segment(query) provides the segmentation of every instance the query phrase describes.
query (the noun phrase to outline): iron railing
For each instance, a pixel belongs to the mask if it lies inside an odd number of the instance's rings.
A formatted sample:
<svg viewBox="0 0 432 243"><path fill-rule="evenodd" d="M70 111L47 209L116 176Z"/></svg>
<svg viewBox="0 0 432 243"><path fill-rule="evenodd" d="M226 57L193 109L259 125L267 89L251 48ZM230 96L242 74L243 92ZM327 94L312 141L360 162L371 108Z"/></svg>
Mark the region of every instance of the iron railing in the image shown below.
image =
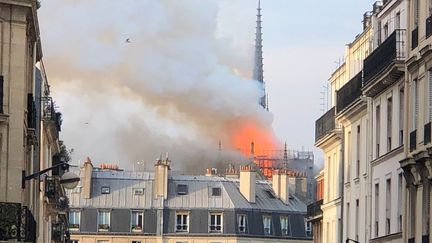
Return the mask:
<svg viewBox="0 0 432 243"><path fill-rule="evenodd" d="M14 240L28 242L36 242L36 222L30 210L26 207L18 203L12 203L0 202L0 241L5 241Z"/></svg>
<svg viewBox="0 0 432 243"><path fill-rule="evenodd" d="M320 200L315 202L308 205L307 206L307 217L309 218L313 218L322 215L321 205L323 204L323 200L322 199Z"/></svg>
<svg viewBox="0 0 432 243"><path fill-rule="evenodd" d="M336 113L338 113L345 109L347 107L360 97L362 93L361 89L362 87L362 72L360 72L355 76L347 83L340 88L337 92L337 100Z"/></svg>
<svg viewBox="0 0 432 243"><path fill-rule="evenodd" d="M411 36L411 48L412 50L416 48L418 45L418 27L416 27L413 31L412 29Z"/></svg>
<svg viewBox="0 0 432 243"><path fill-rule="evenodd" d="M430 37L432 34L432 15L430 16L426 19L426 38Z"/></svg>
<svg viewBox="0 0 432 243"><path fill-rule="evenodd" d="M57 132L57 133L61 131L62 115L61 113L56 111L54 103L51 97L43 97L44 102L43 103L43 120L47 122L53 122L56 128Z"/></svg>
<svg viewBox="0 0 432 243"><path fill-rule="evenodd" d="M427 144L431 142L431 122L430 122L424 125L424 144Z"/></svg>
<svg viewBox="0 0 432 243"><path fill-rule="evenodd" d="M410 152L414 151L416 149L417 141L417 130L415 130L410 133L410 143L409 141Z"/></svg>
<svg viewBox="0 0 432 243"><path fill-rule="evenodd" d="M316 121L315 132L315 140L316 142L323 137L335 129L335 107L334 107L328 111L321 117Z"/></svg>
<svg viewBox="0 0 432 243"><path fill-rule="evenodd" d="M363 73L364 77L363 84L364 85L368 84L371 80L373 78L382 71L396 61L400 60L404 60L405 56L405 46L406 30L398 29L393 32L389 37L368 56L364 61L364 68Z"/></svg>

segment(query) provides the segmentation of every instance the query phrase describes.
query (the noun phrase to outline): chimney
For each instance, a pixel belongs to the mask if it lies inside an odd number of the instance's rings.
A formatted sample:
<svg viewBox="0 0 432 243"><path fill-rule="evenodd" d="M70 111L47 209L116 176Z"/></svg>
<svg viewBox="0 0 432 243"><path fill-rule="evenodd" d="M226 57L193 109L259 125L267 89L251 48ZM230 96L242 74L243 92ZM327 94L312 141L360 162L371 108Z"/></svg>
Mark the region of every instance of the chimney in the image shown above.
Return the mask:
<svg viewBox="0 0 432 243"><path fill-rule="evenodd" d="M239 178L239 174L238 170L236 170L234 165L230 163L229 165L228 163L228 168L226 168L225 173L225 177L228 178L237 179Z"/></svg>
<svg viewBox="0 0 432 243"><path fill-rule="evenodd" d="M163 161L161 157L156 161L155 165L154 194L154 198L163 197L161 198L167 199L168 193L168 173L170 169L170 165L171 161L169 160L167 156Z"/></svg>
<svg viewBox="0 0 432 243"><path fill-rule="evenodd" d="M281 200L286 204L290 203L289 202L289 182L288 171L284 170L275 170L273 173L273 180L272 185L273 183L273 189L277 197Z"/></svg>
<svg viewBox="0 0 432 243"><path fill-rule="evenodd" d="M306 178L304 174L300 174L297 178L296 176L295 185L295 195L297 195L300 199L304 200L306 199L307 191L307 182Z"/></svg>
<svg viewBox="0 0 432 243"><path fill-rule="evenodd" d="M92 178L93 164L92 166L91 160L88 156L83 166L84 173L82 181L82 194L84 199L90 199L91 197Z"/></svg>
<svg viewBox="0 0 432 243"><path fill-rule="evenodd" d="M382 2L380 1L376 1L373 5L373 13L375 14L379 13L382 8Z"/></svg>
<svg viewBox="0 0 432 243"><path fill-rule="evenodd" d="M363 16L363 30L364 30L370 26L371 24L371 20L372 14L369 10L368 12L365 12Z"/></svg>
<svg viewBox="0 0 432 243"><path fill-rule="evenodd" d="M207 167L205 176L209 176L208 177L212 176L216 176L217 174L217 169L215 168L208 168Z"/></svg>
<svg viewBox="0 0 432 243"><path fill-rule="evenodd" d="M255 203L256 185L256 172L254 168L250 165L245 165L247 166L241 166L240 169L240 191L245 198L251 203Z"/></svg>

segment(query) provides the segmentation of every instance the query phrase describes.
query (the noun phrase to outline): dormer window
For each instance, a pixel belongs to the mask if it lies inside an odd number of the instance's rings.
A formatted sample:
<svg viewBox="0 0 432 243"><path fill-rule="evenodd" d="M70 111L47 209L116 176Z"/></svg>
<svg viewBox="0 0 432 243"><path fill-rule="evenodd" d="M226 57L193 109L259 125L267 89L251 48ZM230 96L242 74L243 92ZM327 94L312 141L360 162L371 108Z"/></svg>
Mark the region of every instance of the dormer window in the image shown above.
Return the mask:
<svg viewBox="0 0 432 243"><path fill-rule="evenodd" d="M177 187L177 195L184 195L188 194L188 185L182 184L178 184Z"/></svg>
<svg viewBox="0 0 432 243"><path fill-rule="evenodd" d="M276 198L274 194L271 190L265 190L266 193L269 198L274 199Z"/></svg>
<svg viewBox="0 0 432 243"><path fill-rule="evenodd" d="M263 222L264 234L266 235L270 235L272 234L271 229L271 219L272 219L270 215L266 215L264 216L263 217Z"/></svg>
<svg viewBox="0 0 432 243"><path fill-rule="evenodd" d="M101 194L110 194L110 187L108 186L105 186L101 187Z"/></svg>
<svg viewBox="0 0 432 243"><path fill-rule="evenodd" d="M135 188L133 189L134 195L144 195L144 188Z"/></svg>
<svg viewBox="0 0 432 243"><path fill-rule="evenodd" d="M214 196L221 196L221 188L219 187L212 187L211 190L211 195Z"/></svg>

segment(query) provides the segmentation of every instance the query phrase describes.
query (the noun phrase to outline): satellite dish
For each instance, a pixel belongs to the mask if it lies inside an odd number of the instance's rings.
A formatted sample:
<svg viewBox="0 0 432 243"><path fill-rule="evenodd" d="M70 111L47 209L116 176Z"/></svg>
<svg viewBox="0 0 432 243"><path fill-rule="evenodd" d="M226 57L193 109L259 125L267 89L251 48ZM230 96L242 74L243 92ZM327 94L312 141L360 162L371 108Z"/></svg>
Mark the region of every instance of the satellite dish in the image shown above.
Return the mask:
<svg viewBox="0 0 432 243"><path fill-rule="evenodd" d="M60 182L63 186L64 188L69 189L73 189L77 186L80 179L75 173L71 172L67 172L63 174L60 180Z"/></svg>

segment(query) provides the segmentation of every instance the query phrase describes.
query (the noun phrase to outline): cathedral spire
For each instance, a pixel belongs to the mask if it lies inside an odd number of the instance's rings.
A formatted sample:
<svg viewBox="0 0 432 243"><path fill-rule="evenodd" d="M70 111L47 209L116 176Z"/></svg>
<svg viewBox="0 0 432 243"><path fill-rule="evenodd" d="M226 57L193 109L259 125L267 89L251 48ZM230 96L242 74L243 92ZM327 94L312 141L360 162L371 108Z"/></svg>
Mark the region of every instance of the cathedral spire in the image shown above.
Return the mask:
<svg viewBox="0 0 432 243"><path fill-rule="evenodd" d="M266 109L267 107L267 102L265 90L265 86L263 74L263 56L262 35L262 30L261 11L261 7L260 0L258 0L257 16L256 25L255 51L254 56L254 64L253 79L259 81L262 86L262 97L261 97L259 102L262 107Z"/></svg>

